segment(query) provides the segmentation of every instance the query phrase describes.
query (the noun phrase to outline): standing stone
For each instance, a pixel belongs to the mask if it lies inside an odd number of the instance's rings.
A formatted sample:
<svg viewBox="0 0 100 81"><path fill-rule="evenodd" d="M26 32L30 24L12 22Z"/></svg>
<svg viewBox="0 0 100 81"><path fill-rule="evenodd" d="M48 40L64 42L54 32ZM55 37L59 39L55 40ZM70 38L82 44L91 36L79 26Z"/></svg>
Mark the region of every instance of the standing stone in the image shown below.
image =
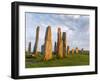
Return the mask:
<svg viewBox="0 0 100 81"><path fill-rule="evenodd" d="M71 55L70 54L70 48L71 47L67 46L67 56Z"/></svg>
<svg viewBox="0 0 100 81"><path fill-rule="evenodd" d="M28 54L31 54L31 42L29 42L28 49Z"/></svg>
<svg viewBox="0 0 100 81"><path fill-rule="evenodd" d="M45 42L44 55L44 60L48 60L52 59L52 35L51 28L52 27L48 26L46 31L45 38Z"/></svg>
<svg viewBox="0 0 100 81"><path fill-rule="evenodd" d="M57 46L57 53L59 58L63 58L63 42L61 33L61 29L59 27L58 29L58 33Z"/></svg>
<svg viewBox="0 0 100 81"><path fill-rule="evenodd" d="M80 53L79 52L79 50L77 46L76 48L76 54Z"/></svg>
<svg viewBox="0 0 100 81"><path fill-rule="evenodd" d="M66 32L63 32L63 38L62 36L63 44L63 57L66 57Z"/></svg>
<svg viewBox="0 0 100 81"><path fill-rule="evenodd" d="M72 48L72 55L74 55L74 48Z"/></svg>
<svg viewBox="0 0 100 81"><path fill-rule="evenodd" d="M45 44L41 45L41 52L43 55L44 51L44 45Z"/></svg>
<svg viewBox="0 0 100 81"><path fill-rule="evenodd" d="M84 50L82 47L81 52L82 55L84 51Z"/></svg>
<svg viewBox="0 0 100 81"><path fill-rule="evenodd" d="M40 27L38 26L36 30L36 36L34 48L33 53L34 55L32 56L37 56L38 54L37 48L38 46L39 35L39 31Z"/></svg>
<svg viewBox="0 0 100 81"><path fill-rule="evenodd" d="M54 52L56 55L57 51L57 43L55 41L54 48Z"/></svg>

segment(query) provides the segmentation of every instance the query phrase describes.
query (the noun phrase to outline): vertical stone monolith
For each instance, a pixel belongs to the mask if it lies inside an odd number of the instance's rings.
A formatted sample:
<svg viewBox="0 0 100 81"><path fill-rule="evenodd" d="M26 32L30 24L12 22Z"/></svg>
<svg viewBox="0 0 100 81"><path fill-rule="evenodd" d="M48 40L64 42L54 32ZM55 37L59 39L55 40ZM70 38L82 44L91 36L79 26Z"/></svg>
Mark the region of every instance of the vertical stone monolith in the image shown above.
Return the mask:
<svg viewBox="0 0 100 81"><path fill-rule="evenodd" d="M76 48L76 54L80 53L79 52L79 50L77 46Z"/></svg>
<svg viewBox="0 0 100 81"><path fill-rule="evenodd" d="M84 50L82 47L81 52L82 55L84 51Z"/></svg>
<svg viewBox="0 0 100 81"><path fill-rule="evenodd" d="M70 54L70 48L71 47L67 46L67 56L71 55Z"/></svg>
<svg viewBox="0 0 100 81"><path fill-rule="evenodd" d="M58 28L58 32L57 39L57 52L58 58L63 58L63 43L61 31L61 28Z"/></svg>
<svg viewBox="0 0 100 81"><path fill-rule="evenodd" d="M67 45L66 40L66 32L63 32L62 41L63 39L63 57L66 57L66 45L67 47L66 43Z"/></svg>
<svg viewBox="0 0 100 81"><path fill-rule="evenodd" d="M74 55L74 48L72 48L72 55Z"/></svg>
<svg viewBox="0 0 100 81"><path fill-rule="evenodd" d="M48 25L45 36L45 41L44 54L44 60L47 60L45 61L52 59L52 36L51 27L49 26Z"/></svg>
<svg viewBox="0 0 100 81"><path fill-rule="evenodd" d="M38 47L39 35L39 31L40 27L38 26L36 30L36 36L34 48L33 52L33 56L37 56L38 54L37 47Z"/></svg>
<svg viewBox="0 0 100 81"><path fill-rule="evenodd" d="M41 45L41 52L43 55L44 51L44 45L45 44Z"/></svg>
<svg viewBox="0 0 100 81"><path fill-rule="evenodd" d="M54 48L54 53L57 54L57 43L55 41Z"/></svg>
<svg viewBox="0 0 100 81"><path fill-rule="evenodd" d="M31 42L29 42L28 49L28 54L31 54Z"/></svg>

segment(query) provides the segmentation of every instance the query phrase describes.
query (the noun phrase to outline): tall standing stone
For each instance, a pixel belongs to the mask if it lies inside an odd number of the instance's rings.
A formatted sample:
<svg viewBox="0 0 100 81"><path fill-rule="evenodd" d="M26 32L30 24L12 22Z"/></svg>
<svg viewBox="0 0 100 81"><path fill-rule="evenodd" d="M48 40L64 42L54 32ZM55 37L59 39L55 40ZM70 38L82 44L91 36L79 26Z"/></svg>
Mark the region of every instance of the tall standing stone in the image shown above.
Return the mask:
<svg viewBox="0 0 100 81"><path fill-rule="evenodd" d="M52 59L52 35L51 28L52 27L48 26L46 31L45 38L45 42L44 55L44 60L48 60Z"/></svg>
<svg viewBox="0 0 100 81"><path fill-rule="evenodd" d="M41 52L43 55L44 51L44 45L45 44L41 45Z"/></svg>
<svg viewBox="0 0 100 81"><path fill-rule="evenodd" d="M66 32L63 32L63 38L62 36L63 44L63 57L66 57Z"/></svg>
<svg viewBox="0 0 100 81"><path fill-rule="evenodd" d="M57 51L57 43L55 41L54 48L54 52L56 55Z"/></svg>
<svg viewBox="0 0 100 81"><path fill-rule="evenodd" d="M71 47L67 46L67 56L71 55L70 54L70 48Z"/></svg>
<svg viewBox="0 0 100 81"><path fill-rule="evenodd" d="M72 55L74 55L74 48L72 48Z"/></svg>
<svg viewBox="0 0 100 81"><path fill-rule="evenodd" d="M61 29L59 28L58 27L58 31L57 42L57 53L59 58L63 58L63 42L61 33Z"/></svg>
<svg viewBox="0 0 100 81"><path fill-rule="evenodd" d="M39 31L40 27L38 26L36 30L36 36L34 48L33 54L36 56L38 55L37 49L38 45L39 35Z"/></svg>
<svg viewBox="0 0 100 81"><path fill-rule="evenodd" d="M84 50L82 47L81 52L82 55L84 51Z"/></svg>
<svg viewBox="0 0 100 81"><path fill-rule="evenodd" d="M31 54L31 42L29 42L28 49L28 53Z"/></svg>
<svg viewBox="0 0 100 81"><path fill-rule="evenodd" d="M79 50L77 46L76 48L76 54L80 53L79 52Z"/></svg>

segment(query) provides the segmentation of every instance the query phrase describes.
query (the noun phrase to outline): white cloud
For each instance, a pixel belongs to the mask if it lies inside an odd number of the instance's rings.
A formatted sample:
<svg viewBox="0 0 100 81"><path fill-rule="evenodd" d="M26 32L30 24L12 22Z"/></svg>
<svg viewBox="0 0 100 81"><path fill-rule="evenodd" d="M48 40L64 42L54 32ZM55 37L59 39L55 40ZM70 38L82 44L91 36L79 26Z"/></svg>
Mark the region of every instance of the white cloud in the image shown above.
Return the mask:
<svg viewBox="0 0 100 81"><path fill-rule="evenodd" d="M79 19L80 17L80 15L74 15L73 18L75 19Z"/></svg>
<svg viewBox="0 0 100 81"><path fill-rule="evenodd" d="M61 15L55 14L57 15L53 14L45 14L47 13L43 14L31 13L29 15L29 12L27 16L25 17L27 17L26 21L27 19L26 26L26 45L29 45L27 44L29 41L33 41L32 42L33 45L35 41L36 29L37 26L40 26L39 39L39 48L38 48L40 51L41 47L41 46L44 42L45 34L47 26L49 25L51 26L52 34L53 46L54 44L54 42L57 41L57 35L58 27L60 27L62 32L66 32L67 36L66 36L68 43L71 47L76 47L74 46L79 45L79 47L83 47L87 48L89 47L88 43L89 41L88 37L89 39L89 18L88 16L72 15L67 15L59 14ZM82 43L83 41L84 45ZM83 40L84 38L84 42Z"/></svg>

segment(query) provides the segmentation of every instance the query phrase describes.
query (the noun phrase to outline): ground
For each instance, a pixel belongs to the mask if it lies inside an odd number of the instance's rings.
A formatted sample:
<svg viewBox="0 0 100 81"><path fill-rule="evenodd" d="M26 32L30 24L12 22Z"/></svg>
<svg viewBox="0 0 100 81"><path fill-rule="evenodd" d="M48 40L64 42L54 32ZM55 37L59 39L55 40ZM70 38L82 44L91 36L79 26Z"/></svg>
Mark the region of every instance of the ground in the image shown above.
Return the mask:
<svg viewBox="0 0 100 81"><path fill-rule="evenodd" d="M56 55L53 54L53 59L48 61L44 61L43 58L43 54L39 53L39 56L37 57L32 57L28 54L26 54L25 59L25 67L28 68L44 67L53 67L66 66L76 66L85 65L89 65L89 53L87 52L85 52L81 54L76 54L68 56L62 59L57 58Z"/></svg>

